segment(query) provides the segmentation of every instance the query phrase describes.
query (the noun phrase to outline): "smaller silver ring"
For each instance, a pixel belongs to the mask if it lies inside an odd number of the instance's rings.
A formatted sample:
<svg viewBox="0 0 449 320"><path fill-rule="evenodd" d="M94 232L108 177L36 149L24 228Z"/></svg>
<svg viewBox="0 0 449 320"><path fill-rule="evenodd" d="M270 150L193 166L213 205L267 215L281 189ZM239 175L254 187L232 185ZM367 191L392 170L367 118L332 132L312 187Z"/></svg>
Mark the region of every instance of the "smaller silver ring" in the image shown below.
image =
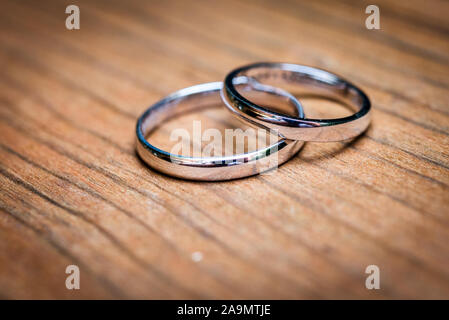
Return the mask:
<svg viewBox="0 0 449 320"><path fill-rule="evenodd" d="M257 174L281 164L288 160L297 153L302 146L304 142L283 139L281 136L277 142L264 148L251 152L229 156L211 157L191 157L173 154L160 149L152 145L145 137L156 127L168 119L178 114L199 108L215 105L223 104L220 96L220 92L223 86L223 82L212 82L189 87L178 91L170 95L151 106L139 117L136 127L137 143L136 150L142 160L155 169L169 175L185 179L206 181L227 180L245 177ZM269 86L264 86L253 89L276 95L281 95L288 98L296 108L296 114L301 115L303 111L297 99L289 97ZM249 82L241 77L240 84Z"/></svg>
<svg viewBox="0 0 449 320"><path fill-rule="evenodd" d="M323 142L340 141L353 138L361 134L368 126L370 122L371 112L370 100L362 90L340 77L327 71L311 67L295 64L262 62L240 67L230 72L225 78L222 98L229 110L245 121L254 125L278 131L280 135L288 139L306 141ZM271 111L252 102L241 95L235 88L235 79L244 76L260 83L265 79L284 83L292 83L300 85L306 88L308 93L314 93L338 100L355 109L356 113L347 117L335 119L311 119L300 117L295 117Z"/></svg>

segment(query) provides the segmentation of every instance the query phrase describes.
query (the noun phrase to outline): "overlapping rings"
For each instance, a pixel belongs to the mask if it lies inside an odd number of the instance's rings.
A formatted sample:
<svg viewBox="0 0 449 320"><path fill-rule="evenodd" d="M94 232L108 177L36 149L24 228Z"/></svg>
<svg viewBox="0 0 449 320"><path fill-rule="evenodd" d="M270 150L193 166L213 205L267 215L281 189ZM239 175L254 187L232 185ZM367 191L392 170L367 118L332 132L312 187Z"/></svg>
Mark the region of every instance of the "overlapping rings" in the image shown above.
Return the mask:
<svg viewBox="0 0 449 320"><path fill-rule="evenodd" d="M370 123L371 109L370 100L362 90L339 76L320 69L296 64L262 62L241 67L229 72L223 83L217 82L202 84L180 90L172 94L151 106L139 117L136 128L137 140L137 153L151 167L166 174L180 178L205 181L228 180L254 175L273 168L287 161L297 153L305 141L330 142L351 139L363 133ZM228 156L200 157L191 157L169 153L154 146L146 138L149 133L164 121L176 115L207 105L215 105L221 101L232 113L249 125L276 132L279 137L278 141L266 147L250 152ZM291 93L277 87L277 82L281 85L296 85L311 93L337 100L354 109L355 113L346 117L334 119L307 119L300 103ZM276 112L253 102L243 96L242 91L253 90L286 99L294 106L296 111L294 116ZM271 85L264 84L268 80Z"/></svg>

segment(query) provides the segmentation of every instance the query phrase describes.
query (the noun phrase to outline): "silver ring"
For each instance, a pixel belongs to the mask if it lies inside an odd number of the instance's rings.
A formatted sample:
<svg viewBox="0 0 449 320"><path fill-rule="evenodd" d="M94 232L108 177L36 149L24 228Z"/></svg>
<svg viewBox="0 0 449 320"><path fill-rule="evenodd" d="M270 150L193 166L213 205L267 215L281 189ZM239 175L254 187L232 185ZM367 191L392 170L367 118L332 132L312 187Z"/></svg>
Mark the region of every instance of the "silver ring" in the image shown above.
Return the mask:
<svg viewBox="0 0 449 320"><path fill-rule="evenodd" d="M254 175L282 164L296 154L302 146L303 142L283 139L282 137L275 143L255 151L230 156L210 157L189 157L170 153L153 146L145 137L160 124L175 115L199 108L223 103L220 97L220 92L223 86L223 82L213 82L193 86L178 91L170 95L151 106L139 117L136 127L137 143L137 152L143 161L153 168L166 174L180 178L205 181L228 180ZM256 86L253 90L263 91L270 94L280 95L288 98L297 109L296 113L302 115L302 107L295 99L285 95L282 91L278 91L273 88L264 85L260 87ZM244 76L238 82L252 86Z"/></svg>
<svg viewBox="0 0 449 320"><path fill-rule="evenodd" d="M222 98L230 111L249 123L278 131L281 136L288 139L306 141L324 142L339 141L354 138L363 132L369 126L371 114L371 107L370 100L362 90L345 80L329 72L316 68L294 64L280 63L267 63L263 62L247 65L231 71L225 78ZM308 92L326 96L337 100L355 109L356 113L350 116L336 119L310 119L291 116L271 111L256 104L243 97L236 89L235 79L243 76L261 83L266 79L270 80L270 85L277 81L281 83L296 84L306 87Z"/></svg>

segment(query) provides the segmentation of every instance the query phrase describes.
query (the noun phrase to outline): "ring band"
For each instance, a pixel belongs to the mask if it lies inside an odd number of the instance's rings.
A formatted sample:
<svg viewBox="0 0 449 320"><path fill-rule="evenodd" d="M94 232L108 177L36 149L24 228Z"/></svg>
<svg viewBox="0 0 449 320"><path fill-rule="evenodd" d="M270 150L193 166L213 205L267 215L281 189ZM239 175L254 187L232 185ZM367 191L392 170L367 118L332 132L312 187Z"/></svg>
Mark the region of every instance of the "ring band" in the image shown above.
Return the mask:
<svg viewBox="0 0 449 320"><path fill-rule="evenodd" d="M169 153L154 146L145 139L149 132L168 119L175 115L199 108L223 103L220 97L220 92L223 86L223 82L212 82L189 87L178 91L170 95L151 106L139 117L136 127L137 143L137 152L143 161L153 168L166 174L177 177L186 179L207 181L228 180L254 175L272 168L285 162L298 152L304 142L288 140L281 138L275 143L264 148L251 152L229 156L209 157L188 157ZM285 96L275 90L269 90L269 86L264 86L254 89L268 93ZM287 97L296 106L298 114L302 114L302 108L297 101ZM236 82L245 83L245 76Z"/></svg>
<svg viewBox="0 0 449 320"><path fill-rule="evenodd" d="M223 89L222 98L229 110L247 122L261 127L275 130L283 137L287 139L306 141L324 142L339 141L354 138L363 132L369 125L371 115L370 111L371 107L370 100L362 90L345 80L329 72L316 68L294 64L280 63L255 63L235 69L226 76ZM235 79L244 76L260 83L263 80L277 81L290 84L299 84L307 88L308 92L327 96L342 102L355 109L356 113L350 116L336 119L310 119L290 116L272 111L253 103L241 95L236 89Z"/></svg>

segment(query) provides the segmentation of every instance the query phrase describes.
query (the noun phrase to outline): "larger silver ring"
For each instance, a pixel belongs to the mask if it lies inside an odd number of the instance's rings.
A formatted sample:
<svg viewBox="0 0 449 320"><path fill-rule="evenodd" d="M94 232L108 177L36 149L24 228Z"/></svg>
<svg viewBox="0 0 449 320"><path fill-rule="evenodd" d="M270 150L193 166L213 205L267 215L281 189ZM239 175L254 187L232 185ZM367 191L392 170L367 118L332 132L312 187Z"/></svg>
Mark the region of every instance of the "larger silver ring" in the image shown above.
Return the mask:
<svg viewBox="0 0 449 320"><path fill-rule="evenodd" d="M280 135L288 139L321 142L339 141L353 138L362 133L368 126L370 122L370 101L363 91L347 81L329 72L319 69L295 64L279 63L264 63L250 64L234 70L226 76L222 96L227 107L235 114L249 123L279 131ZM271 80L270 85L277 86L272 82L293 83L306 87L308 92L325 96L338 100L356 109L356 113L347 117L335 119L310 119L290 116L271 111L252 102L241 95L236 89L235 79L243 76L260 83L267 79Z"/></svg>
<svg viewBox="0 0 449 320"><path fill-rule="evenodd" d="M264 148L251 152L229 156L215 157L190 157L169 153L154 146L145 138L154 128L170 117L194 109L223 103L220 97L220 92L223 86L223 82L212 82L189 87L178 91L170 95L148 108L138 119L136 128L137 142L137 151L140 157L151 167L166 174L184 179L210 181L221 180L227 180L250 176L270 169L285 162L297 153L302 146L304 142L288 140L280 138L277 142ZM269 90L268 86L260 86L255 89L268 92L266 93L280 95L277 90ZM296 102L292 102L298 109L297 114L302 114L301 106Z"/></svg>

